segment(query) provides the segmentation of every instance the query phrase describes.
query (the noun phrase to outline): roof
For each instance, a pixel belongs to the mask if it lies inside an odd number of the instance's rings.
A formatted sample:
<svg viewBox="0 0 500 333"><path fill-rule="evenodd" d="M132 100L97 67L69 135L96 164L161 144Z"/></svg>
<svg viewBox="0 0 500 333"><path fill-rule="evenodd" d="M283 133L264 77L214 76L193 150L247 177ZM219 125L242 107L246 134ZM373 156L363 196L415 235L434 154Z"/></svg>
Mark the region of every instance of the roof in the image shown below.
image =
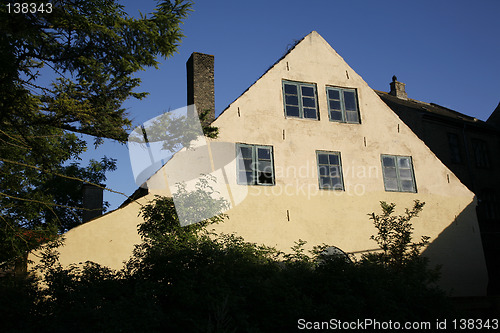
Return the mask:
<svg viewBox="0 0 500 333"><path fill-rule="evenodd" d="M454 120L458 121L486 127L491 129L494 128L485 122L478 119L439 105L434 103L428 103L412 99L402 99L385 92L374 90L384 102L396 112L395 108L402 109L400 108L411 109L425 115L438 117L439 118L447 118L450 120Z"/></svg>

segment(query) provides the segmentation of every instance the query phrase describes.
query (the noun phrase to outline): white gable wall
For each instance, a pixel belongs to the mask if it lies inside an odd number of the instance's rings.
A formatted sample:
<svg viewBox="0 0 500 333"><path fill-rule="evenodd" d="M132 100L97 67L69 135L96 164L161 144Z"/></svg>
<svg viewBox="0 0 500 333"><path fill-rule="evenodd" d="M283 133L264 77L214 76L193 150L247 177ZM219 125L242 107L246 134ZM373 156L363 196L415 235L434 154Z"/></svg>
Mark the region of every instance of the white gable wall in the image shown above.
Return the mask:
<svg viewBox="0 0 500 333"><path fill-rule="evenodd" d="M465 209L470 205L475 207L474 196L439 160L374 92L316 32L312 32L225 110L213 124L221 129L217 141L253 144L273 145L276 186L248 186L249 194L243 202L229 211L229 221L215 228L220 231L229 232L235 231L249 241L275 246L283 250L289 249L298 239L307 240L310 247L324 243L337 246L347 252L363 251L376 248L376 243L369 238L376 232L366 214L380 211L379 201L395 202L400 214L404 208L411 207L415 199L426 202L423 212L414 222L416 242L423 234L435 241L445 229L451 236L442 246L447 262L443 268L443 281L448 289L453 289L456 294L484 294L486 286L486 273L477 221L473 209ZM282 80L316 83L320 120L285 118L283 104ZM417 189L417 193L385 192L381 166L381 154L412 156ZM361 120L361 124L329 122L326 89L327 85L357 89ZM317 173L316 150L337 151L341 153L345 192L319 190Z"/></svg>

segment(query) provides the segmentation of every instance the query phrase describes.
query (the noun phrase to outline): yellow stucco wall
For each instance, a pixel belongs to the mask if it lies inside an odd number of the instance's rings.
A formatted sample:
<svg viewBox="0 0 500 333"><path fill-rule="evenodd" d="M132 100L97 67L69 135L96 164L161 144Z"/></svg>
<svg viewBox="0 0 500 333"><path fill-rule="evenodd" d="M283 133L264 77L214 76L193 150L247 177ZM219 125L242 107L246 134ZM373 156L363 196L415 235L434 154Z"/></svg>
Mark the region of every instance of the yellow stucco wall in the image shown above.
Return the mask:
<svg viewBox="0 0 500 333"><path fill-rule="evenodd" d="M211 141L210 146L217 150L217 144L245 143L250 144L272 145L274 152L275 186L245 186L236 184L235 148L228 164L217 165L217 160L211 162L215 169L223 168L230 189L238 199L228 212L229 220L214 227L218 232L235 232L249 241L273 246L286 251L299 239L307 240L309 248L324 243L336 246L347 252L363 251L376 248L376 243L369 238L376 232L367 214L380 211L379 201L395 202L400 213L416 199L426 202L423 212L414 222L416 240L422 235L430 236L432 243L426 251L434 264L442 264L442 285L456 295L485 295L487 276L476 217L474 196L387 106L365 82L345 62L318 33L312 32L225 110L213 124L221 129L218 139ZM130 256L134 244L140 242L135 228L139 222L137 204L130 205L69 231L66 235L66 246L60 250L62 264L91 260L116 268ZM283 109L282 80L316 83L320 120L286 118ZM380 159L381 154L412 156L417 193L385 192ZM357 89L361 124L348 124L329 121L325 86L334 86ZM345 191L318 190L316 150L335 151L341 154ZM169 192L157 187L165 181L165 174L191 169L195 175L200 165L192 162L192 156L179 154L149 181L150 195L141 199L143 203L155 193L165 194Z"/></svg>

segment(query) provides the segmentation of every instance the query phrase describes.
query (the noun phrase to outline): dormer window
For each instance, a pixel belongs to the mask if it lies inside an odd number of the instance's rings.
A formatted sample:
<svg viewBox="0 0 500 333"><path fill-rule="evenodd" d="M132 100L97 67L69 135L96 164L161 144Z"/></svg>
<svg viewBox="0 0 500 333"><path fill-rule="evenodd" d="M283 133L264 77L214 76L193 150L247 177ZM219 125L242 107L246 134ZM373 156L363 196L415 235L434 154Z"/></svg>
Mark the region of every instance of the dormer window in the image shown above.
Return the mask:
<svg viewBox="0 0 500 333"><path fill-rule="evenodd" d="M329 114L330 121L349 123L360 123L358 104L357 93L356 89L352 89L335 87L327 87L327 98L328 102Z"/></svg>
<svg viewBox="0 0 500 333"><path fill-rule="evenodd" d="M283 81L283 91L285 115L287 117L314 119L318 119L318 113L316 88L315 84L287 81Z"/></svg>

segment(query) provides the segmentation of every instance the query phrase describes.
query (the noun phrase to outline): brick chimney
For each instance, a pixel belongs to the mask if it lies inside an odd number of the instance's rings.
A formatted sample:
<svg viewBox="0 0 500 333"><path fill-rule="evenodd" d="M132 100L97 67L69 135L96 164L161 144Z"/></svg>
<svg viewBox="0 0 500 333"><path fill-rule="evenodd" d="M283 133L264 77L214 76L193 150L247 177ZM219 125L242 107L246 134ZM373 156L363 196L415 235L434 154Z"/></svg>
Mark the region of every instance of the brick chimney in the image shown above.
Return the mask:
<svg viewBox="0 0 500 333"><path fill-rule="evenodd" d="M90 184L83 184L83 208L88 210L83 210L83 223L90 221L92 219L102 215L103 211L103 189L94 185ZM106 185L99 184L103 187Z"/></svg>
<svg viewBox="0 0 500 333"><path fill-rule="evenodd" d="M399 98L404 99L408 99L407 94L405 90L405 84L401 82L397 81L397 77L395 75L392 77L392 81L390 84L391 91L388 93Z"/></svg>
<svg viewBox="0 0 500 333"><path fill-rule="evenodd" d="M207 120L205 122L206 125L210 124L215 118L214 76L214 56L195 52L191 54L191 55L186 64L187 74L187 104L190 105L195 104L199 115L206 110L210 110Z"/></svg>

